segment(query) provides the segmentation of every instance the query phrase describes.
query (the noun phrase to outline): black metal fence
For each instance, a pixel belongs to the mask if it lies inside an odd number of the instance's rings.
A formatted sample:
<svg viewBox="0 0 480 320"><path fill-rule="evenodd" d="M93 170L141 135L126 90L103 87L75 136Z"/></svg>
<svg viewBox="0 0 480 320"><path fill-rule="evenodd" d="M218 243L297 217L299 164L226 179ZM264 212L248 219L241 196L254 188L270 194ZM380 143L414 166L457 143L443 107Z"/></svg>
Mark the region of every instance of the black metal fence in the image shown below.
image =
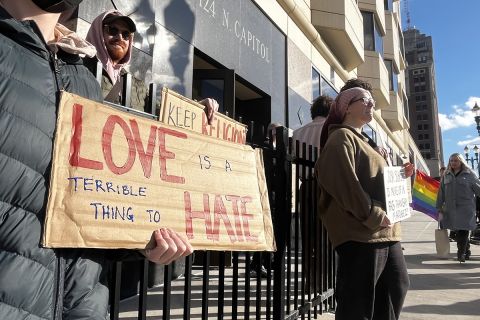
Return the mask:
<svg viewBox="0 0 480 320"><path fill-rule="evenodd" d="M335 272L335 257L326 232L316 214L316 182L312 175L317 152L311 146L292 144L286 129L280 126L276 131L276 145L252 146L263 149L265 166L277 249L276 253L260 252L220 252L212 251L196 252L185 259L184 265L176 263L158 268L145 260L135 262L135 268L122 271L124 265L120 262L115 263L110 284L110 319L282 319L311 318L335 308L334 298ZM133 285L136 289L133 296L121 300L122 287ZM155 85L150 85L150 113L155 114ZM131 81L124 81L123 92L130 92ZM151 281L159 275L163 275L163 281ZM129 99L123 99L126 105ZM251 123L250 133L254 129Z"/></svg>

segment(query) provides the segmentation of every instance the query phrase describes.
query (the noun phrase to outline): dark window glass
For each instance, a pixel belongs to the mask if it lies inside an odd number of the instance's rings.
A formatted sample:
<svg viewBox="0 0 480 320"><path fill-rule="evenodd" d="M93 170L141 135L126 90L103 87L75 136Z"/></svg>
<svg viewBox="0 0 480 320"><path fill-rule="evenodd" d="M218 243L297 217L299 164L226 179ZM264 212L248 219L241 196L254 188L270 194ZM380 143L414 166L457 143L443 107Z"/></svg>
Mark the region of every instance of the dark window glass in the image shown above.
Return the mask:
<svg viewBox="0 0 480 320"><path fill-rule="evenodd" d="M423 140L423 134L419 134L418 138L419 140Z"/></svg>
<svg viewBox="0 0 480 320"><path fill-rule="evenodd" d="M422 125L418 125L417 128L418 130L422 130Z"/></svg>
<svg viewBox="0 0 480 320"><path fill-rule="evenodd" d="M335 98L338 94L335 88L322 76L321 78L320 76L320 91L322 95L326 95L332 97L330 98Z"/></svg>
<svg viewBox="0 0 480 320"><path fill-rule="evenodd" d="M312 68L312 101L318 97L319 95L320 97L320 75L316 70Z"/></svg>
<svg viewBox="0 0 480 320"><path fill-rule="evenodd" d="M371 51L375 51L375 46L374 25L374 17L373 13L369 12L362 11L364 35L364 49L367 50Z"/></svg>
<svg viewBox="0 0 480 320"><path fill-rule="evenodd" d="M385 10L390 11L394 10L393 9L393 0L384 0L384 4Z"/></svg>
<svg viewBox="0 0 480 320"><path fill-rule="evenodd" d="M384 53L383 44L383 37L381 33L377 23L375 19L374 22L375 40L375 51L379 53L383 58Z"/></svg>
<svg viewBox="0 0 480 320"><path fill-rule="evenodd" d="M368 124L363 127L363 132L368 136L376 143L377 143L377 138L376 131Z"/></svg>
<svg viewBox="0 0 480 320"><path fill-rule="evenodd" d="M394 69L393 62L392 60L384 60L386 66L389 74L389 87L390 91L398 92L398 76L395 71Z"/></svg>

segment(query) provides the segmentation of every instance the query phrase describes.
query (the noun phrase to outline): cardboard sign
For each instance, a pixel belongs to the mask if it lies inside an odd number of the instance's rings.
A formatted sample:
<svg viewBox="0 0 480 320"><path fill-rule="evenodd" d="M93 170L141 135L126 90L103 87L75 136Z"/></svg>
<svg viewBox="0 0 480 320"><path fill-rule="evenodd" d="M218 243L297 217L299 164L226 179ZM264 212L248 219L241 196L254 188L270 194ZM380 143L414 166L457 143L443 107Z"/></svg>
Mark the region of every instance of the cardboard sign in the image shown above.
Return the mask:
<svg viewBox="0 0 480 320"><path fill-rule="evenodd" d="M275 245L261 152L245 145L234 144L143 118L64 92L60 103L54 149L51 178L43 242L48 247L131 248L145 248L154 230L161 227L168 227L188 237L195 249L224 250L275 250Z"/></svg>
<svg viewBox="0 0 480 320"><path fill-rule="evenodd" d="M411 217L410 198L407 183L410 180L405 179L404 170L402 167L398 166L384 167L384 180L386 204L386 209L387 215L391 222L394 223L405 219Z"/></svg>
<svg viewBox="0 0 480 320"><path fill-rule="evenodd" d="M246 140L247 126L228 117L220 113L215 114L211 125L208 125L206 115L204 111L205 107L197 102L189 99L167 88L163 88L162 93L162 101L160 111L160 121L169 125L182 128L215 138L240 144L245 144Z"/></svg>

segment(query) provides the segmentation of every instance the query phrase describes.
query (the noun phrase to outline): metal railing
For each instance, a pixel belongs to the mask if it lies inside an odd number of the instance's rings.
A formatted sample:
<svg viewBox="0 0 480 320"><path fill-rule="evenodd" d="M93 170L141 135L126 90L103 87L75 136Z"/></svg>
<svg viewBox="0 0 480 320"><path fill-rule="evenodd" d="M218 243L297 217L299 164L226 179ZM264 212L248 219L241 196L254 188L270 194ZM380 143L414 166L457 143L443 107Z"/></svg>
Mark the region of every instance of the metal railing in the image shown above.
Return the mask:
<svg viewBox="0 0 480 320"><path fill-rule="evenodd" d="M326 232L316 214L316 182L313 175L317 151L310 146L295 144L288 137L287 129L279 126L276 130L276 145L252 146L263 149L267 183L269 194L277 249L276 253L260 252L227 252L203 251L201 264L194 263L201 253L197 252L185 259L184 266L178 262L167 266L157 267L145 260L135 261L135 267L125 271L123 262L115 262L110 283L110 319L282 319L311 318L335 308L334 298L335 274L335 256ZM122 287L133 284L137 288L131 297L121 300ZM149 113L155 114L155 99L150 99ZM131 81L124 81L124 93L130 90ZM155 85L150 85L150 97L155 97ZM158 275L163 273L163 281L158 281ZM257 262L255 268L251 266L253 259ZM262 274L262 265L266 270L266 274Z"/></svg>

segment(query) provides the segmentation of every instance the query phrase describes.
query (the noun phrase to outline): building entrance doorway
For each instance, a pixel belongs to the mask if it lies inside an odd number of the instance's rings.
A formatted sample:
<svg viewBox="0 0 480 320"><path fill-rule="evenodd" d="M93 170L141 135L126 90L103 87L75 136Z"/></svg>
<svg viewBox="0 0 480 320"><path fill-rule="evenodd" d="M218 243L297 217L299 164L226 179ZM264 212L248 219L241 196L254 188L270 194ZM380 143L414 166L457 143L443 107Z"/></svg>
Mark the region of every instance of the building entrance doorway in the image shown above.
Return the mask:
<svg viewBox="0 0 480 320"><path fill-rule="evenodd" d="M196 52L194 59L192 98L198 100L210 97L215 98L219 104L219 112L247 125L248 127L247 138L247 142L253 143L259 145L263 143L266 137L266 130L271 118L271 98L246 80L236 75L234 70L228 69L213 61L200 52Z"/></svg>

